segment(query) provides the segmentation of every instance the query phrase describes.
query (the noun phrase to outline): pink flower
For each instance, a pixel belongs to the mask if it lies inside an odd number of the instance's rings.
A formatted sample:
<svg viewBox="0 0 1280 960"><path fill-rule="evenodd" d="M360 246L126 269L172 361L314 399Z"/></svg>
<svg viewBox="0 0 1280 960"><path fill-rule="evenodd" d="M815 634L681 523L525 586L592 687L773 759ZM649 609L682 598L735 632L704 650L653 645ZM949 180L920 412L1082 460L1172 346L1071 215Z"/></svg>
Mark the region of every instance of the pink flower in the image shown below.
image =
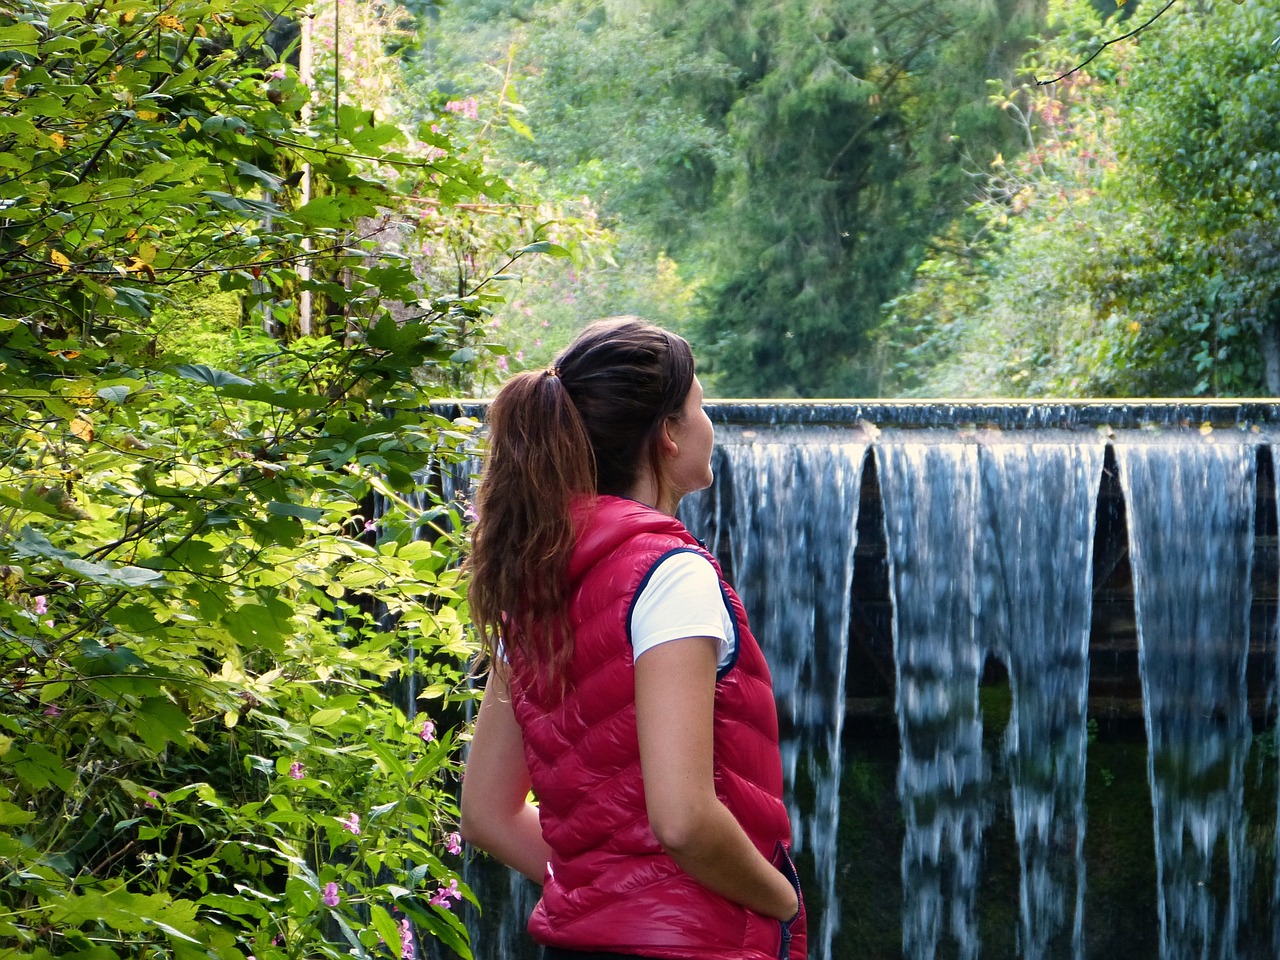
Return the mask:
<svg viewBox="0 0 1280 960"><path fill-rule="evenodd" d="M462 851L461 837L459 833L453 832L446 837L445 843L445 847L448 853L452 855L459 855Z"/></svg>
<svg viewBox="0 0 1280 960"><path fill-rule="evenodd" d="M365 522L363 528L365 532L372 532L376 530L376 523L371 519Z"/></svg>
<svg viewBox="0 0 1280 960"><path fill-rule="evenodd" d="M339 823L348 831L352 834L358 836L360 835L360 823L358 813L352 812L345 818L339 818Z"/></svg>
<svg viewBox="0 0 1280 960"><path fill-rule="evenodd" d="M158 792L154 790L148 790L147 794L152 800L160 798ZM144 802L144 807L154 809L156 808L156 804L149 800Z"/></svg>
<svg viewBox="0 0 1280 960"><path fill-rule="evenodd" d="M35 602L35 612L38 616L47 613L47 599L45 595L39 595L34 598Z"/></svg>
<svg viewBox="0 0 1280 960"><path fill-rule="evenodd" d="M429 743L435 740L435 726L432 721L428 720L424 722L419 735L424 742Z"/></svg>
<svg viewBox="0 0 1280 960"><path fill-rule="evenodd" d="M325 884L322 897L323 902L326 906L335 907L339 905L340 900L339 891L337 883L332 881Z"/></svg>
<svg viewBox="0 0 1280 960"><path fill-rule="evenodd" d="M508 372L508 362L506 356L501 356L497 358L497 366L500 371L504 373Z"/></svg>
<svg viewBox="0 0 1280 960"><path fill-rule="evenodd" d="M266 73L267 78L271 80L280 80L286 78L286 70L284 64L278 64Z"/></svg>
<svg viewBox="0 0 1280 960"><path fill-rule="evenodd" d="M56 704L49 704L42 713L46 716L53 717L57 717L61 715L62 711Z"/></svg>
<svg viewBox="0 0 1280 960"><path fill-rule="evenodd" d="M294 761L290 766L288 772L288 776L295 780L301 780L304 776L304 765L299 761Z"/></svg>
<svg viewBox="0 0 1280 960"><path fill-rule="evenodd" d="M448 886L440 886L434 895L429 899L429 903L433 905L445 907L447 909L451 907L450 900L462 900L462 895L458 888L456 878L450 880Z"/></svg>
<svg viewBox="0 0 1280 960"><path fill-rule="evenodd" d="M450 112L471 119L476 119L478 116L478 101L474 98L469 98L462 100L451 100L446 103L445 109Z"/></svg>
<svg viewBox="0 0 1280 960"><path fill-rule="evenodd" d="M407 917L400 920L399 927L401 946L400 957L404 960L414 960L415 954L413 940L412 927Z"/></svg>

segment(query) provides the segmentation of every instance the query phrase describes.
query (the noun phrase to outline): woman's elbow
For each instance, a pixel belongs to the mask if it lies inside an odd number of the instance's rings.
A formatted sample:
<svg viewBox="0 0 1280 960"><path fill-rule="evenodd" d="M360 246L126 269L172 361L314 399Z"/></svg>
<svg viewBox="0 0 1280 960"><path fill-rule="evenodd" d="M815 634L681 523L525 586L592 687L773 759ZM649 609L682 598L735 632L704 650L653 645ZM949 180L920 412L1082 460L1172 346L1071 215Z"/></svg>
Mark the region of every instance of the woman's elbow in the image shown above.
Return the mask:
<svg viewBox="0 0 1280 960"><path fill-rule="evenodd" d="M482 850L488 850L487 842L491 832L491 819L477 803L468 801L464 795L459 812L459 833L465 842Z"/></svg>
<svg viewBox="0 0 1280 960"><path fill-rule="evenodd" d="M706 823L696 807L684 805L671 805L663 809L651 809L649 813L650 825L656 839L663 849L674 858L687 852L706 836Z"/></svg>

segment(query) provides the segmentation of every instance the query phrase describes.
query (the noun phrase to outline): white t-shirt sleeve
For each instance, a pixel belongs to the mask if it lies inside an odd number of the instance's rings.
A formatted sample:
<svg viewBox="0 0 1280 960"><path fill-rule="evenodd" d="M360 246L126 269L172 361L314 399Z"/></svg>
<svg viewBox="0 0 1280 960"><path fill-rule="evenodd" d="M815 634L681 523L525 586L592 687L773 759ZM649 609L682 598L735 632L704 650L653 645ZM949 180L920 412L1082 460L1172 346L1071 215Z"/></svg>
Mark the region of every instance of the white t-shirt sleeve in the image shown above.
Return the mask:
<svg viewBox="0 0 1280 960"><path fill-rule="evenodd" d="M631 612L630 629L634 658L664 642L691 637L711 637L718 641L720 668L733 661L736 650L736 632L732 615L727 606L715 570L705 557L695 552L682 550L665 557L657 564L635 601Z"/></svg>

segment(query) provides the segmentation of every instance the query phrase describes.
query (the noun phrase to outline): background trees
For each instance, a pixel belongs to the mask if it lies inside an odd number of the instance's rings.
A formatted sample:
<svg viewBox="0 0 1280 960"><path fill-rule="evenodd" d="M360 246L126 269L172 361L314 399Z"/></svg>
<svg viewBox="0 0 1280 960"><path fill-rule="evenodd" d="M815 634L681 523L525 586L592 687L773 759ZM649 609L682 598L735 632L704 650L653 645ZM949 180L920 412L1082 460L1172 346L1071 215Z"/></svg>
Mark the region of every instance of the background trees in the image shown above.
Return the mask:
<svg viewBox="0 0 1280 960"><path fill-rule="evenodd" d="M637 311L680 327L696 342L713 393L779 395L934 393L1098 394L1255 392L1280 385L1280 350L1273 343L1270 147L1273 20L1265 3L1176 5L1138 38L1111 46L1077 75L1043 87L1034 81L1060 74L1158 9L1131 2L973 3L962 1L802 3L640 0L497 0L442 11L438 69L474 93L510 83L522 96L522 123L493 129L492 156L551 196L590 198L589 217L604 242L586 269L541 276L517 295L525 314L502 307L497 315L527 362L542 362L590 314Z"/></svg>
<svg viewBox="0 0 1280 960"><path fill-rule="evenodd" d="M1275 257L1276 153L1271 134L1279 108L1273 14L1264 3L1176 6L1134 44L1112 46L1083 73L1051 88L1023 87L1003 102L1025 128L1029 151L992 169L976 209L982 229L939 246L922 268L915 287L893 305L881 335L900 346L896 387L922 393L1037 395L1253 395L1280 391L1275 319L1277 261ZM1058 41L1036 53L1032 66L1044 76L1068 68L1109 33L1087 6L1066 7Z"/></svg>
<svg viewBox="0 0 1280 960"><path fill-rule="evenodd" d="M989 77L1010 77L1044 11L1035 3L975 4L967 0L891 3L836 0L820 3L611 2L491 3L465 14L490 40L499 35L528 109L529 137L511 136L499 145L507 158L538 168L547 183L591 194L604 221L628 239L632 265L668 255L698 299L686 332L698 340L715 392L806 395L873 391L878 378L867 335L880 316L880 305L905 284L927 237L963 210L971 187L962 169L982 165L1010 143L1014 126L986 100ZM483 45L469 43L465 58L484 59Z"/></svg>

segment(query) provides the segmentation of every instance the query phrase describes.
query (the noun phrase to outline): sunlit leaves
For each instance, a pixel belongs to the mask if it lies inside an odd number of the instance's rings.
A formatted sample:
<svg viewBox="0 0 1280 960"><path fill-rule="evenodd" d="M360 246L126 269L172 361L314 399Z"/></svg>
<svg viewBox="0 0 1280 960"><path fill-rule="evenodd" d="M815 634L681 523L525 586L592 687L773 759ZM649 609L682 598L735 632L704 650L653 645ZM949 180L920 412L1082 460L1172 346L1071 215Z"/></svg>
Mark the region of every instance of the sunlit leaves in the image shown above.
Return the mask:
<svg viewBox="0 0 1280 960"><path fill-rule="evenodd" d="M440 498L438 471L469 432L430 413L430 398L468 375L448 362L484 306L472 292L437 299L397 257L379 260L362 234L400 201L389 181L424 166L396 128L355 107L302 124L305 89L264 39L277 24L259 1L56 3L36 1L0 11L0 336L0 856L11 868L0 894L0 942L34 958L80 949L104 958L150 950L177 957L347 956L371 904L426 902L457 864L441 854L441 838L453 829L457 736L446 728L461 723L468 648L456 571L460 519ZM336 319L320 336L279 340L208 324L191 302L215 291L212 278L285 315L305 282ZM446 204L502 185L452 156L445 137L421 191ZM441 727L439 743L425 748L410 713L429 706ZM360 835L344 832L337 818L374 811ZM413 700L386 687L400 676L432 696ZM341 904L322 905L319 890L341 882ZM301 169L310 160L315 193L303 203ZM446 941L466 954L466 943L446 924ZM408 863L431 865L430 874L409 879ZM402 329L390 315L417 311Z"/></svg>

